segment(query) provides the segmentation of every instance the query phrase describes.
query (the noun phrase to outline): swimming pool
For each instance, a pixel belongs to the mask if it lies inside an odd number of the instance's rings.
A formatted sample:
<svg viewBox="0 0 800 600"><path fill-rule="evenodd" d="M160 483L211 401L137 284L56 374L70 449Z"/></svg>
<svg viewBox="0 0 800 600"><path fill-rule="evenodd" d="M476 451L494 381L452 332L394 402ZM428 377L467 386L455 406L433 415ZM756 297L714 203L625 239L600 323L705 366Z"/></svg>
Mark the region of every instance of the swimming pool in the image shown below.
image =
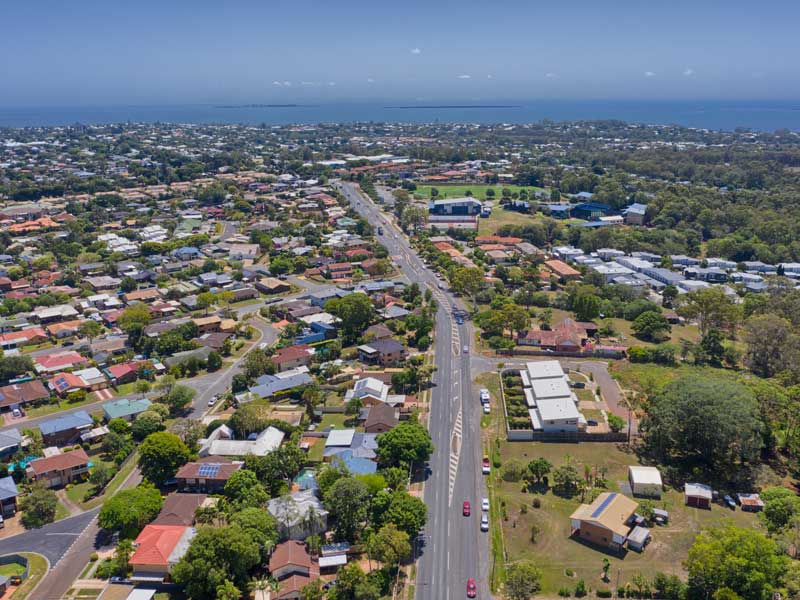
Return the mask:
<svg viewBox="0 0 800 600"><path fill-rule="evenodd" d="M317 483L315 477L315 469L305 468L292 480L300 487L300 490L317 489Z"/></svg>

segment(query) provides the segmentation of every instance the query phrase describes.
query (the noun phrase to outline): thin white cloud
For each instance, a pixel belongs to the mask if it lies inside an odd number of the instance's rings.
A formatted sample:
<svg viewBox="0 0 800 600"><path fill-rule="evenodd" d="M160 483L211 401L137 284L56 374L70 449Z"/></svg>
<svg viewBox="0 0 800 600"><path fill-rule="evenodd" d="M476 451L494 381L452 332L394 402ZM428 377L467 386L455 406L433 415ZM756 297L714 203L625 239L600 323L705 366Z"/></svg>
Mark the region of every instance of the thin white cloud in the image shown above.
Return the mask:
<svg viewBox="0 0 800 600"><path fill-rule="evenodd" d="M315 87L320 85L320 83L319 82L309 81L303 81L299 83L301 86L310 87Z"/></svg>
<svg viewBox="0 0 800 600"><path fill-rule="evenodd" d="M487 75L487 79L493 79L493 75L489 74Z"/></svg>
<svg viewBox="0 0 800 600"><path fill-rule="evenodd" d="M367 83L374 83L375 80L371 77L368 77L367 79Z"/></svg>
<svg viewBox="0 0 800 600"><path fill-rule="evenodd" d="M414 55L418 55L422 53L422 50L418 47L416 47L412 49L411 48L410 53Z"/></svg>
<svg viewBox="0 0 800 600"><path fill-rule="evenodd" d="M646 71L644 74L644 76L650 78L655 76L655 73L651 71Z"/></svg>
<svg viewBox="0 0 800 600"><path fill-rule="evenodd" d="M329 83L328 81L328 86L332 87L336 85L336 82L330 81Z"/></svg>
<svg viewBox="0 0 800 600"><path fill-rule="evenodd" d="M281 87L291 87L292 85L291 81L277 81L277 80L272 82L273 87L274 86Z"/></svg>
<svg viewBox="0 0 800 600"><path fill-rule="evenodd" d="M556 76L556 74L551 72L549 72L545 74L546 79L547 78L555 78Z"/></svg>
<svg viewBox="0 0 800 600"><path fill-rule="evenodd" d="M465 80L471 79L471 75L467 74L462 74L457 76L459 80L460 79Z"/></svg>
<svg viewBox="0 0 800 600"><path fill-rule="evenodd" d="M683 73L684 76L690 77L694 75L695 73L695 71L691 68L686 68Z"/></svg>

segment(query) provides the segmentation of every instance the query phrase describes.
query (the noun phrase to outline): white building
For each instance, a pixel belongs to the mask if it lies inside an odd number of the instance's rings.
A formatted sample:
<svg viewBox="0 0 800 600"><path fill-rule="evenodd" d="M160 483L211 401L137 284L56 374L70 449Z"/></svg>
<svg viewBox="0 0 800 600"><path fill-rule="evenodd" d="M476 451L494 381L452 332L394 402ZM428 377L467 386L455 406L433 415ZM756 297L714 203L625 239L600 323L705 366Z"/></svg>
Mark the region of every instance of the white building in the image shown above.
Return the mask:
<svg viewBox="0 0 800 600"><path fill-rule="evenodd" d="M628 477L632 492L634 496L642 496L660 498L662 493L663 485L659 470L655 467L639 466L629 466Z"/></svg>
<svg viewBox="0 0 800 600"><path fill-rule="evenodd" d="M529 407L529 414L534 431L553 432L576 432L586 427L586 420L577 408L578 399L569 387L567 377L558 361L528 362L526 366L527 377L530 382L530 387L524 390L526 401Z"/></svg>

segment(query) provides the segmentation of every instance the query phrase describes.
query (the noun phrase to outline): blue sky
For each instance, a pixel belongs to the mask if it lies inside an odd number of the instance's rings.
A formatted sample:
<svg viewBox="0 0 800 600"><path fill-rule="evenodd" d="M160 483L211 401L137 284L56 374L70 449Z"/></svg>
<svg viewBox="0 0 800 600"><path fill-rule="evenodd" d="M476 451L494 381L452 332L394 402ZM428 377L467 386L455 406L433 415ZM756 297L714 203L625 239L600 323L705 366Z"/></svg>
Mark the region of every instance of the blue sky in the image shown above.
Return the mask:
<svg viewBox="0 0 800 600"><path fill-rule="evenodd" d="M135 2L30 0L1 2L0 21L5 23L0 41L0 106L68 106L114 104L313 102L377 99L403 101L481 101L527 99L800 99L800 38L796 31L800 10L800 1L674 0L662 2L644 0L472 1L293 0L224 1L140 0Z"/></svg>

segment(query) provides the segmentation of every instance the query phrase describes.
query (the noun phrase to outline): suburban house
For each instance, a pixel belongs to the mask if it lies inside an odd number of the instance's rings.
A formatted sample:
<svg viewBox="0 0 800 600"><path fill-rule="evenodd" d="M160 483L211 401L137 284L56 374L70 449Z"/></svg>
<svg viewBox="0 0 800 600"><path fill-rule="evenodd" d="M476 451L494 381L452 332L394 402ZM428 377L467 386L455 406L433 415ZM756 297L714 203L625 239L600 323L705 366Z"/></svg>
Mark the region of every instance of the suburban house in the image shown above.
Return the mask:
<svg viewBox="0 0 800 600"><path fill-rule="evenodd" d="M685 504L693 507L705 509L710 509L713 496L713 492L711 487L707 485L699 483L686 483L684 487Z"/></svg>
<svg viewBox="0 0 800 600"><path fill-rule="evenodd" d="M220 457L207 457L195 462L186 463L175 473L179 490L184 491L214 493L218 493L222 491L230 476L241 468L243 463Z"/></svg>
<svg viewBox="0 0 800 600"><path fill-rule="evenodd" d="M554 326L549 330L528 330L520 334L517 341L518 345L533 346L547 351L560 352L579 352L583 351L590 339L597 331L597 327L594 323L586 322L578 322L566 317L561 323Z"/></svg>
<svg viewBox="0 0 800 600"><path fill-rule="evenodd" d="M285 436L284 432L272 426L268 427L252 439L240 440L234 439L232 430L227 425L221 425L213 431L209 437L200 441L199 456L220 456L243 457L249 454L255 456L263 457L279 448Z"/></svg>
<svg viewBox="0 0 800 600"><path fill-rule="evenodd" d="M313 563L311 558L308 553L304 542L297 540L289 540L276 545L269 561L269 571L273 578L280 580L292 575L297 574L307 577L311 574Z"/></svg>
<svg viewBox="0 0 800 600"><path fill-rule="evenodd" d="M85 411L81 410L73 413L62 415L41 423L39 426L42 436L44 444L48 446L61 446L79 441L81 432L94 426L94 422L91 416Z"/></svg>
<svg viewBox="0 0 800 600"><path fill-rule="evenodd" d="M270 359L276 366L278 371L282 372L302 366L308 366L315 351L312 347L306 344L299 344L278 349Z"/></svg>
<svg viewBox="0 0 800 600"><path fill-rule="evenodd" d="M7 385L0 388L0 410L19 408L25 404L50 399L50 393L41 381L37 380L30 381Z"/></svg>
<svg viewBox="0 0 800 600"><path fill-rule="evenodd" d="M272 398L276 393L292 389L296 387L313 383L313 379L309 374L309 369L305 366L302 366L272 375L267 374L256 379L256 385L250 388L249 391L261 398Z"/></svg>
<svg viewBox="0 0 800 600"><path fill-rule="evenodd" d="M328 512L317 497L313 488L308 490L292 493L286 496L271 499L268 504L267 509L277 522L280 540L303 540L312 535L322 535L327 529L327 522Z"/></svg>
<svg viewBox="0 0 800 600"><path fill-rule="evenodd" d="M4 518L15 514L17 510L17 497L19 496L19 492L13 478L11 476L0 478L0 517Z"/></svg>
<svg viewBox="0 0 800 600"><path fill-rule="evenodd" d="M185 555L196 532L194 528L185 526L147 524L134 542L135 551L128 562L134 571L131 580L138 582L159 583L166 579L171 569Z"/></svg>
<svg viewBox="0 0 800 600"><path fill-rule="evenodd" d="M198 508L205 505L208 499L207 494L179 493L171 493L165 499L162 508L157 517L151 524L156 525L179 526L192 527L195 522L195 513Z"/></svg>
<svg viewBox="0 0 800 600"><path fill-rule="evenodd" d="M382 381L374 377L367 377L357 380L354 387L346 392L345 397L345 403L355 398L361 399L362 406L373 406L379 404L388 404L393 406L402 405L405 400L405 395L389 394L390 386Z"/></svg>
<svg viewBox="0 0 800 600"><path fill-rule="evenodd" d="M0 432L0 457L4 457L15 453L22 445L23 441L23 437L17 428L13 428L1 431Z"/></svg>
<svg viewBox="0 0 800 600"><path fill-rule="evenodd" d="M603 492L590 505L582 504L570 515L572 535L592 544L615 550L620 550L626 542L634 524L635 514L638 504L633 500L621 494L614 492Z"/></svg>
<svg viewBox="0 0 800 600"><path fill-rule="evenodd" d="M0 347L4 350L18 348L26 345L37 344L48 340L48 334L40 327L31 328L0 334Z"/></svg>
<svg viewBox="0 0 800 600"><path fill-rule="evenodd" d="M364 429L366 433L378 434L387 432L399 423L398 409L388 404L379 403L376 405L372 406L367 409L367 415L364 424Z"/></svg>
<svg viewBox="0 0 800 600"><path fill-rule="evenodd" d="M75 351L62 352L37 356L34 361L37 373L53 373L67 369L71 369L88 365L88 360Z"/></svg>
<svg viewBox="0 0 800 600"><path fill-rule="evenodd" d="M359 359L366 363L375 364L380 364L386 366L396 364L400 362L406 358L408 353L404 346L392 338L383 338L374 340L364 345L358 346L358 351Z"/></svg>
<svg viewBox="0 0 800 600"><path fill-rule="evenodd" d="M43 483L47 488L60 487L82 479L88 475L90 459L83 449L78 449L48 457L36 459L29 462L26 471L29 478L35 481Z"/></svg>
<svg viewBox="0 0 800 600"><path fill-rule="evenodd" d="M121 399L104 403L102 406L106 422L116 418L120 418L130 422L134 420L136 416L145 411L152 405L151 401L145 398L137 399Z"/></svg>
<svg viewBox="0 0 800 600"><path fill-rule="evenodd" d="M577 280L581 278L581 273L561 260L554 259L552 260L545 261L545 265L557 278L567 280Z"/></svg>
<svg viewBox="0 0 800 600"><path fill-rule="evenodd" d="M638 203L634 203L622 210L622 214L624 217L624 222L629 225L641 226L645 224L647 209L647 205Z"/></svg>
<svg viewBox="0 0 800 600"><path fill-rule="evenodd" d="M640 466L629 466L628 473L628 477L632 492L634 496L638 496L660 498L663 488L663 483L658 469L654 467Z"/></svg>

